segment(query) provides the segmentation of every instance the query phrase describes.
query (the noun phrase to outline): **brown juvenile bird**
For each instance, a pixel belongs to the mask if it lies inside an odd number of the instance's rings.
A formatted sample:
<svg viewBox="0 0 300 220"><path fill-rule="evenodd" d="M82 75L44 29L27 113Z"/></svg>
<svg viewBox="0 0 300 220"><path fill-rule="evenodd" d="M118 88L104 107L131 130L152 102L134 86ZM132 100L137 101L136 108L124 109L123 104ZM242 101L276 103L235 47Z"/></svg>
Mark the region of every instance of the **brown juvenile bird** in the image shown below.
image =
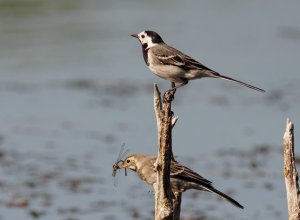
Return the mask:
<svg viewBox="0 0 300 220"><path fill-rule="evenodd" d="M215 193L235 206L240 208L244 207L232 198L220 191L216 189L212 186L212 182L206 179L198 174L192 170L172 160L171 165L170 180L173 192L183 192L190 189L202 190L211 192ZM145 182L152 185L156 182L157 175L154 166L155 161L156 163L156 157L138 154L133 154L125 158L118 167L119 168L130 169L136 172L139 177Z"/></svg>

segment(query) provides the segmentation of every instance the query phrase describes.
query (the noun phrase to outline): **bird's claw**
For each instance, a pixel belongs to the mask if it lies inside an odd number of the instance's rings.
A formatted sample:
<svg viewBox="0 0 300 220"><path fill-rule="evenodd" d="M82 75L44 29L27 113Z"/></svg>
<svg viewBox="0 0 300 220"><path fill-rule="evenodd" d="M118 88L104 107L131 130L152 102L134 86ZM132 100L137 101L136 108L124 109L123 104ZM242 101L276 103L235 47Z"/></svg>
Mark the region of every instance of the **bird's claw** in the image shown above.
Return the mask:
<svg viewBox="0 0 300 220"><path fill-rule="evenodd" d="M166 91L165 92L163 98L164 96L164 101L169 102L170 102L174 100L174 96L176 92L176 88L172 88Z"/></svg>

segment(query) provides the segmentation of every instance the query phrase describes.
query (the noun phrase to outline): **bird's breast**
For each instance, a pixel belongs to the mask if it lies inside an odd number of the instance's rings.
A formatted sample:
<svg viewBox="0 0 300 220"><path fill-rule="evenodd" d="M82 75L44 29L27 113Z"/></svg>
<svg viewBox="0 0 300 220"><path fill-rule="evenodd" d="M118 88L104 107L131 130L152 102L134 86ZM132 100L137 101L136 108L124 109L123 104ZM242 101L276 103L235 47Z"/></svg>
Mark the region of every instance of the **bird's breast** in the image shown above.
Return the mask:
<svg viewBox="0 0 300 220"><path fill-rule="evenodd" d="M156 75L171 82L176 82L180 83L184 81L181 79L184 78L185 71L179 67L171 65L165 65L158 62L156 62L149 58L149 55L148 58L149 64L148 66L151 71Z"/></svg>
<svg viewBox="0 0 300 220"><path fill-rule="evenodd" d="M137 170L137 173L141 180L142 180L148 184L152 185L152 184L156 182L156 174L153 169L149 166L145 166Z"/></svg>

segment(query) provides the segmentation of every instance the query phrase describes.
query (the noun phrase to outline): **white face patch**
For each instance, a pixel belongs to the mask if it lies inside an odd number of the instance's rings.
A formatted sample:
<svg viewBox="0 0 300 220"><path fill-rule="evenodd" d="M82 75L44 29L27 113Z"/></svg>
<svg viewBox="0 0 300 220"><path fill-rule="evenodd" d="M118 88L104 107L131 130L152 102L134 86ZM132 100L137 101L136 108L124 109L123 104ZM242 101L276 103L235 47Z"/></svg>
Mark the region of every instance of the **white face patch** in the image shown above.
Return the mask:
<svg viewBox="0 0 300 220"><path fill-rule="evenodd" d="M153 44L152 39L150 36L149 37L145 31L143 31L139 33L138 36L139 39L142 45L147 44L147 48L145 49L148 49L156 45L158 44L156 43L154 43Z"/></svg>

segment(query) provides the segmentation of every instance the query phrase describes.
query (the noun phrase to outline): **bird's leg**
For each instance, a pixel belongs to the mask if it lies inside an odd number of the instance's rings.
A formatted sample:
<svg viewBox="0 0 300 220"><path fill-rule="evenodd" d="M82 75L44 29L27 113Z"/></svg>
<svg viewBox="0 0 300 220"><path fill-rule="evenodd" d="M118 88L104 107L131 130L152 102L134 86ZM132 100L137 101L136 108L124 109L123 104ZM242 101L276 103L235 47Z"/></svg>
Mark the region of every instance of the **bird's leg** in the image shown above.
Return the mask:
<svg viewBox="0 0 300 220"><path fill-rule="evenodd" d="M171 86L172 88L166 91L176 90L176 89L181 87L187 84L188 84L188 80L184 78L181 78L182 82L182 83L176 86L175 82L171 82Z"/></svg>
<svg viewBox="0 0 300 220"><path fill-rule="evenodd" d="M188 84L188 80L183 78L180 79L183 81L183 82L177 86L173 87L174 88L179 88L187 84ZM174 84L175 86L175 83Z"/></svg>
<svg viewBox="0 0 300 220"><path fill-rule="evenodd" d="M176 88L177 88L174 82L171 82L171 89L166 90L166 92L171 92L171 90L174 94L176 92Z"/></svg>
<svg viewBox="0 0 300 220"><path fill-rule="evenodd" d="M185 85L188 84L188 80L184 78L181 78L182 82L182 83L177 86L176 86L175 82L171 82L171 87L173 87L165 92L167 93L171 93L173 94L172 99L174 98L174 95L176 91L176 89Z"/></svg>

